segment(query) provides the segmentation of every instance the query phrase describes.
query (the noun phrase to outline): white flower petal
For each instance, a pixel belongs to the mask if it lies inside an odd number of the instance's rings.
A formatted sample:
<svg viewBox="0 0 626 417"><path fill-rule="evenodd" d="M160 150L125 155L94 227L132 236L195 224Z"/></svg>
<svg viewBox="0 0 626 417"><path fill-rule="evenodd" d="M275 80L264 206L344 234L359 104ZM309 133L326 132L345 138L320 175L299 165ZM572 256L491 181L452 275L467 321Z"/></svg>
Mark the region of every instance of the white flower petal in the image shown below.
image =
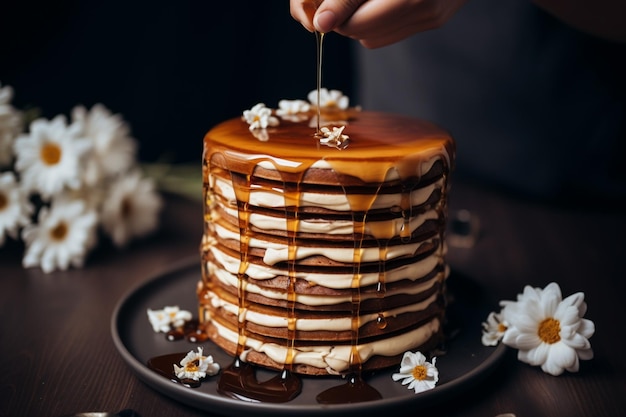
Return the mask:
<svg viewBox="0 0 626 417"><path fill-rule="evenodd" d="M584 360L589 360L593 359L594 355L593 351L590 347L589 349L581 349L576 351L577 355L578 355L579 359Z"/></svg>
<svg viewBox="0 0 626 417"><path fill-rule="evenodd" d="M577 325L580 320L579 314L578 312L578 308L574 306L565 306L567 307L560 308L557 312L554 317L556 319L560 322L563 327Z"/></svg>
<svg viewBox="0 0 626 417"><path fill-rule="evenodd" d="M527 362L531 365L540 365L545 362L548 358L549 353L550 349L550 345L542 343L537 346L527 351Z"/></svg>
<svg viewBox="0 0 626 417"><path fill-rule="evenodd" d="M163 203L152 180L148 178L143 178L138 170L135 170L113 181L108 189L108 194L102 205L101 221L103 230L109 235L116 246L124 247L134 238L143 237L155 231L158 226L160 213Z"/></svg>
<svg viewBox="0 0 626 417"><path fill-rule="evenodd" d="M559 368L563 370L569 368L578 367L578 357L575 350L565 344L565 343L560 342L554 344L550 347L549 354L546 362L552 364L551 370L555 370Z"/></svg>
<svg viewBox="0 0 626 417"><path fill-rule="evenodd" d="M581 322L578 331L582 336L588 339L592 337L595 332L595 325L591 320L585 319L581 319Z"/></svg>

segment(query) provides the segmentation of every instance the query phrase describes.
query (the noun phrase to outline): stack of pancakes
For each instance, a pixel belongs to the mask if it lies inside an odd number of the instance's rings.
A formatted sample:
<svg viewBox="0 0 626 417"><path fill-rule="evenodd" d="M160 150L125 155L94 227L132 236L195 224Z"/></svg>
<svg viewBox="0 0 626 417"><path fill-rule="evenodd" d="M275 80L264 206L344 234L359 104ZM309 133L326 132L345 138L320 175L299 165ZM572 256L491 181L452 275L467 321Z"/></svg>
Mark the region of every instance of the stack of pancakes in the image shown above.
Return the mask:
<svg viewBox="0 0 626 417"><path fill-rule="evenodd" d="M445 307L444 298L446 271L444 237L448 180L454 145L448 134L426 122L374 112L363 112L350 121L344 131L351 136L348 148L339 150L313 143L307 123L285 123L269 131L269 141L261 142L250 134L245 123L235 118L213 128L205 138L203 174L205 189L205 213L202 246L203 277L198 286L201 325L215 344L245 361L266 367L313 375L324 375L382 368L398 364L405 350L426 352L440 344Z"/></svg>

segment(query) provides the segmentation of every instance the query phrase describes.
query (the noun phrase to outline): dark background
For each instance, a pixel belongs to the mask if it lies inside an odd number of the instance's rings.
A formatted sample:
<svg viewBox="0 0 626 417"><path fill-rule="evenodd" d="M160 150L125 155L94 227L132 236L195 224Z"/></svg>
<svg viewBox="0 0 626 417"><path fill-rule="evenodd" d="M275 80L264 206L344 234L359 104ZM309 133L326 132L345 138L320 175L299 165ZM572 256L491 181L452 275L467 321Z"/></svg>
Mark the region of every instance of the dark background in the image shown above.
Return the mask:
<svg viewBox="0 0 626 417"><path fill-rule="evenodd" d="M316 38L290 16L288 1L162 1L142 2L111 0L101 2L69 0L51 1L33 1L9 2L3 6L0 30L0 84L14 87L13 105L20 109L37 108L42 117L50 119L59 114L69 115L73 107L79 104L89 107L99 102L125 118L140 145L139 158L143 161L165 160L172 162L200 161L203 135L214 125L225 119L237 116L260 101L275 108L281 98L302 99L316 86ZM323 86L339 89L351 96L353 88L349 40L330 33L324 40Z"/></svg>

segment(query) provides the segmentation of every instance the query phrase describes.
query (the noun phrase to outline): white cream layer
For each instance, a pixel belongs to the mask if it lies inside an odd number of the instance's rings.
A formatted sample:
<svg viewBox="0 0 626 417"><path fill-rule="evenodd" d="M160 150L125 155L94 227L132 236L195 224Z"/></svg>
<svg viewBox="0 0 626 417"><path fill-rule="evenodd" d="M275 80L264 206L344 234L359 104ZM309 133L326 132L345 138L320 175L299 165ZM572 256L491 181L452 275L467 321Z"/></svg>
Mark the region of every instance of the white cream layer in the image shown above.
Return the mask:
<svg viewBox="0 0 626 417"><path fill-rule="evenodd" d="M278 263L293 260L299 260L314 256L322 256L335 261L345 263L351 263L358 259L361 262L372 262L385 261L403 257L409 257L414 256L417 250L425 243L433 243L433 238L422 242L406 243L381 247L373 247L356 249L352 248L325 247L317 246L299 246L292 248L285 244L259 239L253 237L248 240L248 247L265 250L263 260L266 265L274 265ZM239 242L240 233L235 233L217 224L216 223L215 228L218 235L223 239L230 239Z"/></svg>
<svg viewBox="0 0 626 417"><path fill-rule="evenodd" d="M364 209L360 207L353 207L350 200L358 202L357 204L362 205L374 198L365 210L384 209L398 207L407 209L409 201L411 206L417 206L426 202L434 190L442 187L445 180L441 179L435 183L410 191L410 198L406 199L402 193L390 194L379 194L375 197L370 195L354 195L348 196L344 193L322 193L302 192L299 196L298 207L319 207L331 210L349 212ZM257 187L253 184L250 190L248 203L254 206L270 208L283 208L292 204L286 203L283 190L279 189L270 190L264 187ZM237 199L232 182L221 177L214 177L214 191L223 197L231 207L237 207Z"/></svg>
<svg viewBox="0 0 626 417"><path fill-rule="evenodd" d="M275 328L288 328L290 325L290 319L284 315L279 316L275 315L265 314L255 310L246 308L240 310L237 305L230 303L216 295L215 293L209 291L208 295L211 305L216 309L220 308L233 315L238 317L239 322L248 322L257 324L263 326ZM304 318L295 318L295 329L302 331L348 331L352 330L352 318L349 314L341 317L320 319ZM381 315L390 320L401 314L419 312L425 310L430 305L435 302L438 294L434 294L427 299L417 303L381 312L364 314L359 315L358 320L361 327L368 323L376 321Z"/></svg>
<svg viewBox="0 0 626 417"><path fill-rule="evenodd" d="M420 327L408 332L382 340L358 345L356 347L362 364L374 355L389 356L396 356L427 342L433 334L439 330L440 320L436 318ZM351 345L329 346L307 346L295 348L293 352L293 363L308 365L324 369L330 374L336 375L348 370L353 350ZM251 350L264 353L278 364L284 364L288 353L288 347L272 343L267 343L251 337L246 337L244 351L240 358L245 361L248 354ZM236 345L239 341L238 334L215 321L211 321L220 336Z"/></svg>
<svg viewBox="0 0 626 417"><path fill-rule="evenodd" d="M265 156L258 162L257 166L270 170L276 171L280 171L286 167L294 168L300 166L280 158ZM421 163L412 165L415 170L412 174L417 177L421 177L431 169L434 164L444 156L449 166L449 155L445 151L443 155L437 152L425 161L424 159ZM309 168L328 170L332 172L337 172L332 161L322 159L314 162ZM397 169L392 167L393 168L388 169L385 175L384 181L388 182L400 179L401 177ZM367 172L367 167L363 167L360 172L364 174ZM367 182L367 175L363 175L359 178ZM352 173L358 176L357 172Z"/></svg>
<svg viewBox="0 0 626 417"><path fill-rule="evenodd" d="M327 234L334 235L350 235L354 234L354 222L351 220L328 220L320 218L321 219L304 219L298 220L297 224L298 232L305 233ZM402 234L407 233L404 219L400 218L383 221L365 221L365 233L379 239L389 239ZM249 220L250 225L255 227L260 230L288 232L288 223L286 217L276 217L255 213L250 213ZM434 208L422 213L421 213L409 219L408 225L409 233L413 232L428 220L435 220L439 217L437 212ZM237 210L230 207L224 207L226 213L232 217L237 218L239 214Z"/></svg>
<svg viewBox="0 0 626 417"><path fill-rule="evenodd" d="M333 295L310 295L295 293L295 302L310 306L317 306L334 305L342 303L351 302L353 298L348 294L343 296ZM423 293L431 288L436 282L445 280L445 271L436 274L430 280L415 284L407 288L386 290L383 296L388 297L396 295L411 295ZM224 284L237 289L239 285L237 273L231 273L208 261L207 266L210 274ZM259 286L249 282L243 283L246 292L260 295L272 299L283 301L287 301L289 296L286 292L281 291L277 291ZM361 294L361 301L379 297L375 292L370 294Z"/></svg>
<svg viewBox="0 0 626 417"><path fill-rule="evenodd" d="M438 264L442 262L441 254L435 253L418 261L385 271L382 278L379 272L361 274L358 281L361 287L377 284L383 277L386 283L391 283L404 279L417 279L426 275L435 269ZM315 272L301 272L295 271L295 278L307 280L312 285L319 285L330 288L339 289L351 289L355 281L353 272L348 274ZM231 256L223 252L216 246L211 246L209 249L214 256L217 262L223 266L224 271L232 275L236 278L240 272L241 258ZM258 280L271 279L277 276L285 276L290 272L250 263L246 266L245 275Z"/></svg>

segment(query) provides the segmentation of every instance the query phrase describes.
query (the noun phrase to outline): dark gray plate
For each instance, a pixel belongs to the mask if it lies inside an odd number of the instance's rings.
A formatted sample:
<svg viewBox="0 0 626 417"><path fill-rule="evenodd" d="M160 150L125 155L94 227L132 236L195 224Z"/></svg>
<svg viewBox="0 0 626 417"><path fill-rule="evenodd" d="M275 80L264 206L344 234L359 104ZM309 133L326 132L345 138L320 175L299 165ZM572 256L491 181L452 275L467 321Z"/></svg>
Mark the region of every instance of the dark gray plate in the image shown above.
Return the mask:
<svg viewBox="0 0 626 417"><path fill-rule="evenodd" d="M450 400L451 396L485 376L503 356L506 348L502 343L497 347L486 347L481 344L481 322L485 320L489 312L497 307L497 303L485 294L484 290L469 279L453 272L447 281L451 300L448 312L450 323L458 331L449 343L447 354L437 358L436 364L440 374L439 382L435 389L417 394L391 379L391 375L396 369L382 371L367 377L366 381L383 395L383 399L359 403L332 405L323 405L316 402L316 396L324 390L344 383L339 377L320 378L302 377L302 393L292 401L280 404L247 402L223 396L216 392L217 376L206 380L197 388L187 388L153 372L146 365L149 358L171 353L184 353L196 349L197 345L184 340L172 342L167 341L163 333L154 333L146 315L147 308L160 309L168 305L176 305L195 314L197 307L195 288L200 276L200 263L198 259L150 279L129 292L116 306L111 323L112 336L116 347L123 359L141 380L157 391L180 402L203 410L226 415L271 416L321 416L340 415L345 417L364 413L385 412L419 406L431 405L442 399ZM202 344L205 354L210 354L224 369L232 363L232 358L208 340ZM261 381L276 375L272 372L259 370L256 377Z"/></svg>

